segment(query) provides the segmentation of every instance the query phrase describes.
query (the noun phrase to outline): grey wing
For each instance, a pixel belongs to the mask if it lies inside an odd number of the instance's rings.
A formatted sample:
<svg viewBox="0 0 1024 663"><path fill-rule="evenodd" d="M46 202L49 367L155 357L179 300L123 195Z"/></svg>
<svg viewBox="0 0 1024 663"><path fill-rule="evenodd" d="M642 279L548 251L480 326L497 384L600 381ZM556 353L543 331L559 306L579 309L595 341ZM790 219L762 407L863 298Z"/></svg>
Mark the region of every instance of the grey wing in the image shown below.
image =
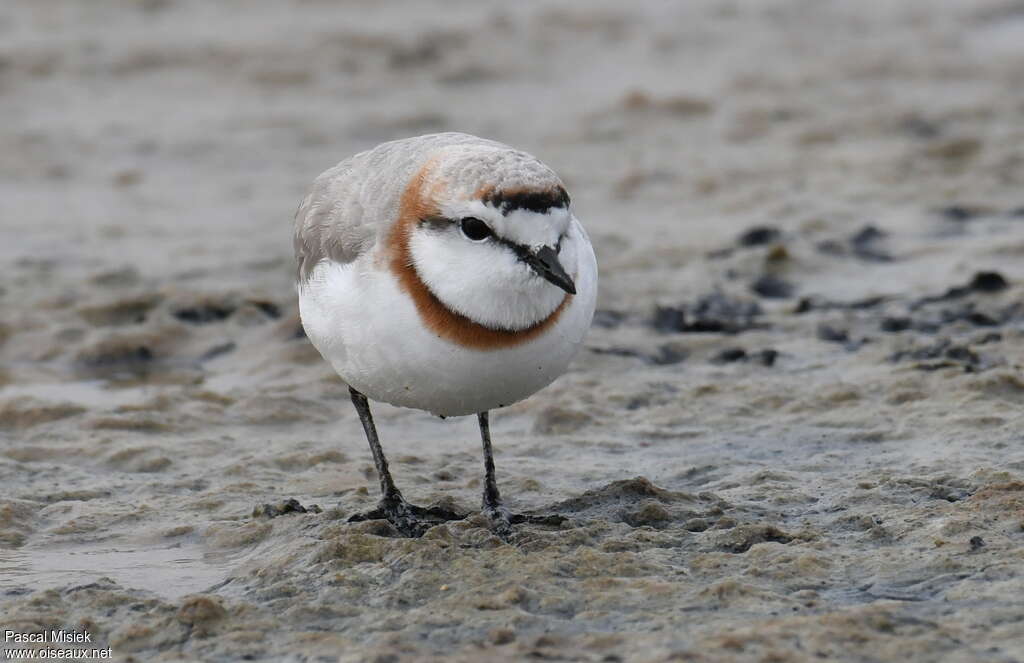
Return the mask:
<svg viewBox="0 0 1024 663"><path fill-rule="evenodd" d="M375 225L363 206L359 196L363 178L357 176L358 170L355 158L349 159L326 171L316 178L296 212L294 223L294 245L298 283L304 283L315 266L324 259L345 263L351 262L374 245L376 233Z"/></svg>
<svg viewBox="0 0 1024 663"><path fill-rule="evenodd" d="M316 265L325 258L348 264L374 247L379 233L389 227L397 217L401 195L407 183L432 151L447 146L465 143L482 143L505 147L499 143L460 133L441 133L421 136L384 143L371 150L357 154L321 174L314 182L296 213L294 242L298 283L304 283Z"/></svg>

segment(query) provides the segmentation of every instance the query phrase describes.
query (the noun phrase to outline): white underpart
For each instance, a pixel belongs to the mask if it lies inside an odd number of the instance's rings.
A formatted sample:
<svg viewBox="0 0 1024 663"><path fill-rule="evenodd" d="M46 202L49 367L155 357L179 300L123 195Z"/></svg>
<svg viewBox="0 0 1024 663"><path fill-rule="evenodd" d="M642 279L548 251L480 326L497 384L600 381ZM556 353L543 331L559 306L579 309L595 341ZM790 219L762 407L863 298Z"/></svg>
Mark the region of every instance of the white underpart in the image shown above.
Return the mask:
<svg viewBox="0 0 1024 663"><path fill-rule="evenodd" d="M375 400L450 416L471 414L514 403L533 394L562 374L580 347L593 317L597 288L597 265L590 243L578 222L571 218L562 252L563 267L575 278L577 292L552 326L526 343L507 348L480 350L466 348L440 337L424 326L412 300L399 286L394 276L370 252L345 266L325 259L315 267L308 282L299 288L300 314L309 339L348 384ZM566 293L537 277L537 282L556 294L555 308ZM493 276L494 265L488 262L486 270L476 273ZM522 318L520 313L506 312L506 317ZM546 289L541 298L550 305ZM528 291L535 285L524 278ZM480 301L475 308L487 308ZM534 316L543 309L534 307ZM569 256L568 243L574 247Z"/></svg>
<svg viewBox="0 0 1024 663"><path fill-rule="evenodd" d="M507 246L493 239L475 242L464 237L455 226L441 229L418 228L411 234L410 249L416 271L431 292L447 307L480 324L493 329L518 330L529 328L551 315L564 299L566 292L540 277ZM536 249L545 246L556 246L572 218L566 209L553 209L550 214L515 210L506 218L493 208L476 209L469 207L447 211L451 218L478 217L490 225L495 234L510 241ZM583 237L576 232L561 239L560 261L565 265L575 265L578 247ZM573 268L566 267L571 277Z"/></svg>

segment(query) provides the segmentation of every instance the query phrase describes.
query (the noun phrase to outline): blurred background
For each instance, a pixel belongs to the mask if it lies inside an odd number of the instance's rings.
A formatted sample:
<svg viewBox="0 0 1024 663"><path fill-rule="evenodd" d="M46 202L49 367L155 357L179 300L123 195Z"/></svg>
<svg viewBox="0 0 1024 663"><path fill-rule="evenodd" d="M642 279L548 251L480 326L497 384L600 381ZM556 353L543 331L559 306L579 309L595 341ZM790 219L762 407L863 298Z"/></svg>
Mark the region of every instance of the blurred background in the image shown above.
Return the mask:
<svg viewBox="0 0 1024 663"><path fill-rule="evenodd" d="M510 660L537 651L637 653L633 645L588 639L590 632L623 633L668 655L699 640L713 650L735 636L759 657L797 641L839 656L862 650L881 660L979 651L962 648L981 637L1023 656L1011 616L1024 582L1008 561L1021 544L1013 487L1024 471L1020 432L1024 390L1024 4L1011 0L885 0L402 2L303 0L3 0L0 11L0 525L0 616L73 625L86 618L114 649L175 657L347 652L453 652L480 642L506 646ZM509 552L502 570L486 571L494 545L479 526L455 531L457 553L342 527L339 519L374 502L372 465L345 389L300 333L292 280L291 218L311 179L343 158L387 140L452 129L495 139L533 153L560 173L597 250L601 278L598 320L573 370L540 395L498 413L493 423L500 479L515 508L567 510L592 525L531 538L530 556ZM479 458L472 420L447 421L382 406L375 410L398 483L413 500L478 504ZM324 514L263 520L251 516L253 505L288 498L324 506ZM198 613L237 635L196 641ZM259 647L240 644L254 622L269 636ZM437 613L459 615L461 626L434 623ZM757 637L729 634L751 622Z"/></svg>
<svg viewBox="0 0 1024 663"><path fill-rule="evenodd" d="M659 234L664 251L685 251L687 243L732 239L720 218L796 223L837 213L868 219L900 205L914 209L965 200L993 203L1022 177L1019 140L1024 53L1020 6L1005 2L744 2L528 3L218 2L156 0L87 2L10 0L0 12L0 79L3 257L55 260L66 270L118 261L152 270L225 270L256 261L288 260L290 218L309 181L330 164L385 140L453 129L491 137L536 153L563 174L575 193L579 214L600 238L602 265L629 264L633 247L651 248L643 235Z"/></svg>

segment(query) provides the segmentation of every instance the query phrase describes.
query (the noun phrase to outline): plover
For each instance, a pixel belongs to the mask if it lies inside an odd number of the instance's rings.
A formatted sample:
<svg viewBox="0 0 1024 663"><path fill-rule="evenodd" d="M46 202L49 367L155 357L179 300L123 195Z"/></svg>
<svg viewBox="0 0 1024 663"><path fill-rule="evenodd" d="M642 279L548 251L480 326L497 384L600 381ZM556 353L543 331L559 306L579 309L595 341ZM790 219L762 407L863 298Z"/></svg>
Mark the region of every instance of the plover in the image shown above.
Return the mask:
<svg viewBox="0 0 1024 663"><path fill-rule="evenodd" d="M496 531L509 533L510 514L502 505L492 458L488 412L531 396L562 374L580 347L593 318L598 278L596 260L589 238L570 208L570 199L559 176L533 156L500 143L461 133L440 133L385 143L349 158L318 176L296 212L294 237L300 317L308 338L346 383L365 432L379 477L383 500L370 516L388 518L404 535L418 536L426 526L421 518L457 516L408 504L392 479L371 414L368 399L423 410L442 416L477 415L482 439L485 473L482 507Z"/></svg>

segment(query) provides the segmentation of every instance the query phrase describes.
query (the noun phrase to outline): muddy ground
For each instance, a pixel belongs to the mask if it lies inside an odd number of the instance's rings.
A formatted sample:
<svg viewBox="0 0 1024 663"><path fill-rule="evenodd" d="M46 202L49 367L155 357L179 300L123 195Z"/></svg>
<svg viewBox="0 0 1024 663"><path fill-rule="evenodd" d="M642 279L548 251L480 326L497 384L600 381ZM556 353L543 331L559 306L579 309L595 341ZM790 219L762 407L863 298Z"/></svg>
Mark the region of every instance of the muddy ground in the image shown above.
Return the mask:
<svg viewBox="0 0 1024 663"><path fill-rule="evenodd" d="M1022 661L1024 655L1024 6L1017 2L662 2L392 3L8 0L0 12L0 624L15 631L85 629L120 660L458 661L569 660L600 661ZM500 483L513 508L568 517L561 527L523 526L514 545L496 539L476 516L403 540L383 522L346 523L377 500L372 462L345 388L300 333L291 281L290 217L312 177L349 154L388 139L442 130L474 132L530 150L561 173L597 249L602 281L596 324L572 370L544 392L491 416ZM397 481L411 500L475 510L483 471L475 422L379 406L374 410ZM268 518L253 508L294 498L307 510Z"/></svg>

